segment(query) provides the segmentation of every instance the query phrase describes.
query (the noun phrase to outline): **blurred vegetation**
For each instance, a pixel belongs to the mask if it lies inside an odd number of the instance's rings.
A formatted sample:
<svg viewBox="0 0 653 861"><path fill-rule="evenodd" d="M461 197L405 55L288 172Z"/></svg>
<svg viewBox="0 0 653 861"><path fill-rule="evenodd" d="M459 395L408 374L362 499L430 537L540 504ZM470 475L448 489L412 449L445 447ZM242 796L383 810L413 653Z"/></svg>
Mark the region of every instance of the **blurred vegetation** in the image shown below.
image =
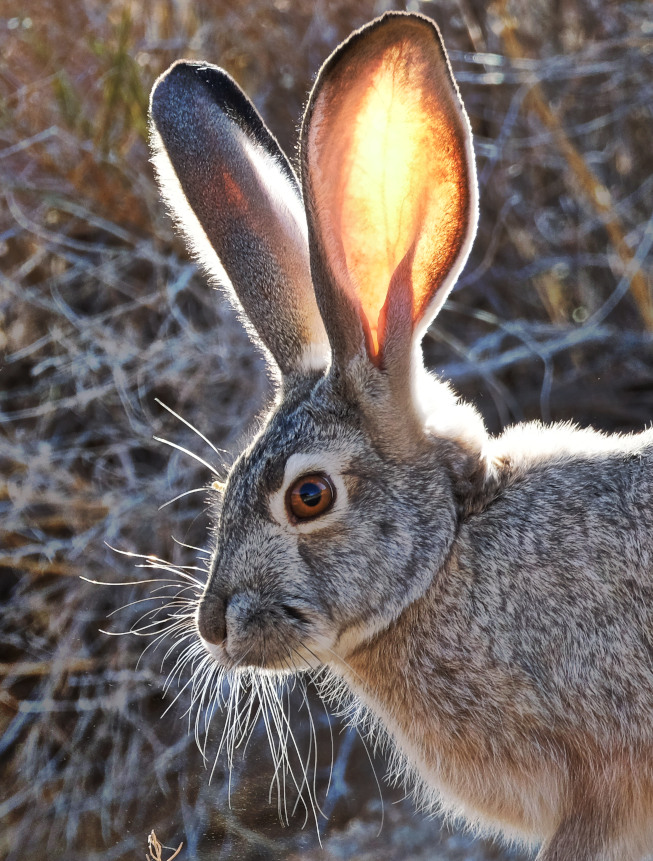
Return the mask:
<svg viewBox="0 0 653 861"><path fill-rule="evenodd" d="M274 802L265 805L271 772L263 733L255 737L245 760L234 763L231 806L224 762L206 768L184 721L186 696L163 698L163 648L139 657L143 643L135 637L106 637L98 629L127 630L141 614L140 604L106 619L119 605L147 597L148 586L93 587L78 577L126 583L146 576L106 545L193 565L196 554L183 545L208 546L206 492L193 493L158 511L158 506L185 491L205 487L211 477L199 463L152 440L154 433L207 457L202 442L154 401L160 399L232 454L269 396L263 365L222 297L208 288L176 238L159 200L148 161L146 109L150 85L172 60L182 56L207 59L225 66L248 92L289 155L295 152L297 123L313 76L332 48L353 29L388 8L407 8L380 0L252 0L247 5L205 0L67 0L29 0L4 6L0 26L0 817L0 858L130 859L143 857L152 828L167 845L185 844L178 858L505 859L514 855L412 815L410 803L388 804L402 794L384 787L386 822L379 838L380 796L365 751L357 738L333 721L335 766L322 829L324 851L302 810L282 829ZM523 418L572 419L612 430L638 429L653 417L653 310L650 275L653 237L653 3L648 0L447 0L411 3L407 7L433 16L442 29L474 130L481 190L481 227L461 284L426 339L427 360L479 406L493 431ZM326 750L317 781L323 799L331 754L327 719L314 707ZM309 734L299 710L297 736Z"/></svg>

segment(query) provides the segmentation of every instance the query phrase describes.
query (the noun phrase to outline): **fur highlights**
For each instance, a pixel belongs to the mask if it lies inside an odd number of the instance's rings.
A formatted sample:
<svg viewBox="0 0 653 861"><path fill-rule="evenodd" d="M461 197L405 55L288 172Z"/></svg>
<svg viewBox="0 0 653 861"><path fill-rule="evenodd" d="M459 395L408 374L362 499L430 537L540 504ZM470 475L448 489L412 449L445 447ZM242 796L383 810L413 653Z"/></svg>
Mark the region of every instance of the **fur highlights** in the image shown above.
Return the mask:
<svg viewBox="0 0 653 861"><path fill-rule="evenodd" d="M425 374L420 338L443 303L469 252L478 214L471 131L437 29L423 16L390 13L357 32L326 61L311 95L301 131L301 184L249 101L222 70L181 62L158 80L152 95L152 118L164 195L188 234L197 230L227 273L256 341L264 345L282 380L281 395L259 433L230 469L216 521L216 547L193 617L199 636L185 648L177 673L193 666L194 702L203 707L219 704L224 679L247 682L268 705L280 743L291 744L274 681L315 669L347 689L397 750L398 771L414 774L425 805L443 804L472 821L529 841L544 840L539 861L638 861L650 846L653 828L653 431L612 437L567 426L522 425L491 439L473 408L457 401L447 385ZM305 470L324 473L337 490L336 505L320 518L298 523L287 517L285 490ZM227 743L247 735L244 709L229 698ZM280 187L293 203L285 207L275 200ZM297 212L302 187L307 229ZM276 747L280 772L290 765Z"/></svg>

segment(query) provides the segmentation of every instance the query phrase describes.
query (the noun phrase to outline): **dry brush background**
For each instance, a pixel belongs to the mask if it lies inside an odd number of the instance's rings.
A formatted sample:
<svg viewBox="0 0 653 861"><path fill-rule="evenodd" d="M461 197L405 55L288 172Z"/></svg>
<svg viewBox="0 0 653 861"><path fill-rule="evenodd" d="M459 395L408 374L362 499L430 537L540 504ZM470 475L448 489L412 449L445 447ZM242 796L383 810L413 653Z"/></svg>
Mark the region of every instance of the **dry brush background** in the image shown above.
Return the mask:
<svg viewBox="0 0 653 861"><path fill-rule="evenodd" d="M223 64L249 93L288 153L294 152L298 119L315 71L340 38L386 8L407 8L380 0L252 0L244 5L216 0L66 0L30 0L1 7L0 38L0 858L117 861L144 857L150 829L169 847L185 842L179 858L409 859L503 859L527 857L417 815L399 790L378 786L361 740L331 717L334 762L329 794L324 798L332 755L328 720L317 701L311 702L320 740L318 793L329 820L320 820L322 851L310 816L305 827L302 807L283 827L268 792L272 771L263 731L257 731L243 760L236 759L229 788L224 758L209 777L221 719L215 716L206 768L184 717L189 698L182 679L163 697L165 646L139 657L146 642L134 636L108 637L98 629L127 630L163 597L107 616L124 604L148 597L150 585L99 587L81 581L79 575L117 583L148 578L114 548L195 565L198 553L182 546L209 547L206 492L191 493L159 511L158 506L185 491L209 485L210 472L189 457L152 439L160 435L207 458L212 454L194 433L158 405L159 398L228 452L235 453L269 395L262 364L231 311L189 260L161 206L148 162L146 112L149 89L156 75L180 55ZM570 419L612 430L639 429L653 417L653 309L650 272L653 240L653 3L648 0L450 0L411 2L408 7L436 18L443 32L474 130L481 190L481 227L467 270L425 342L428 362L478 405L493 431L522 418ZM306 706L293 694L298 741L310 744Z"/></svg>

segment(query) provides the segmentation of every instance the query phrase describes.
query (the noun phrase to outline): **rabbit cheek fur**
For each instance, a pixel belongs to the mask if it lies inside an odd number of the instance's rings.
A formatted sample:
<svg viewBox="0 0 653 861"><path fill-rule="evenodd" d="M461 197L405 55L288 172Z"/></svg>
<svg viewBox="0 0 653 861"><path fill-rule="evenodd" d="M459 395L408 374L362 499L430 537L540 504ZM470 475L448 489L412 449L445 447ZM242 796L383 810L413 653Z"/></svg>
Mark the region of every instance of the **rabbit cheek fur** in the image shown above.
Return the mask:
<svg viewBox="0 0 653 861"><path fill-rule="evenodd" d="M414 776L429 807L440 801L470 819L527 839L544 839L540 861L636 861L651 847L653 812L653 561L653 432L616 438L563 426L522 425L492 440L472 407L457 403L447 386L428 377L422 365L421 339L464 266L476 227L477 193L471 134L438 31L422 16L391 12L351 36L323 65L309 100L301 131L301 182L249 101L226 72L206 64L179 61L154 85L151 107L155 164L164 196L191 245L215 278L226 281L250 331L265 350L279 385L277 401L262 430L234 465L226 484L209 579L197 609L197 630L207 650L224 669L277 674L325 666L346 682L398 749L398 766ZM299 520L287 504L294 483L317 472L329 478L334 502L318 516Z"/></svg>

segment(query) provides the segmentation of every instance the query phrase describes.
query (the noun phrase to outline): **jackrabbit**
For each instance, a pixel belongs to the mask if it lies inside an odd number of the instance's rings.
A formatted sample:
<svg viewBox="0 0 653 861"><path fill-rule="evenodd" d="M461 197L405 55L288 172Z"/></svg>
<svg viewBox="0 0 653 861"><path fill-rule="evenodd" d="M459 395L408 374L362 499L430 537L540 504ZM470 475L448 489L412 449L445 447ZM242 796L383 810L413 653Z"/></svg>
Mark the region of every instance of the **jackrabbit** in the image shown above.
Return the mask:
<svg viewBox="0 0 653 861"><path fill-rule="evenodd" d="M225 71L209 64L182 61L173 65L153 87L151 110L156 171L170 209L207 270L233 286L245 323L266 352L279 382L277 400L264 426L230 471L219 513L210 575L196 613L197 630L207 654L230 672L288 673L323 666L341 679L386 731L429 797L475 822L527 840L543 840L540 861L633 861L653 848L653 431L614 437L565 425L522 424L491 438L477 413L424 370L420 340L456 281L469 252L477 222L477 189L471 132L438 30L427 17L390 12L354 33L324 64L312 91L301 129L301 184L252 104Z"/></svg>

